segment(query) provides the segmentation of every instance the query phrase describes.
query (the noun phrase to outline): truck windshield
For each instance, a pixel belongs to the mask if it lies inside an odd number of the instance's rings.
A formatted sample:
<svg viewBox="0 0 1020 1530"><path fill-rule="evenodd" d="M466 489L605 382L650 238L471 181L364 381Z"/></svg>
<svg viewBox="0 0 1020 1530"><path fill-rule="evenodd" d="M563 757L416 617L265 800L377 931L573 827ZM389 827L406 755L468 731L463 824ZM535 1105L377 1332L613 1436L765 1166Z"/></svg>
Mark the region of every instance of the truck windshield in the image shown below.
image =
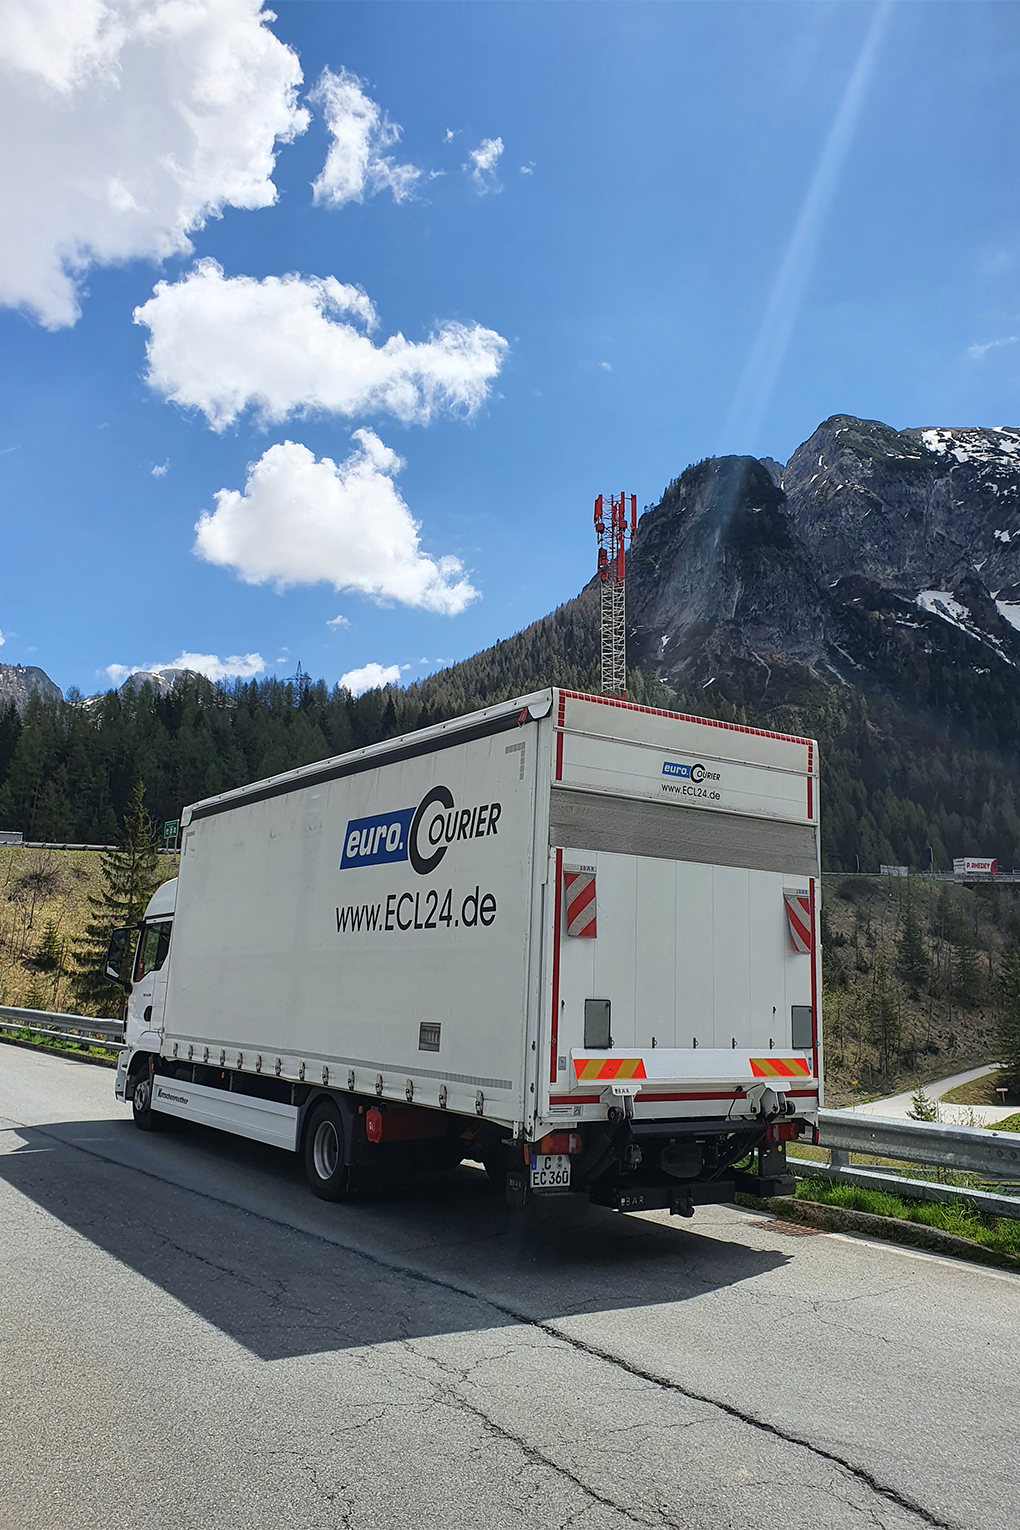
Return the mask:
<svg viewBox="0 0 1020 1530"><path fill-rule="evenodd" d="M147 924L144 928L139 942L135 965L134 981L138 982L149 973L162 967L169 949L172 921Z"/></svg>

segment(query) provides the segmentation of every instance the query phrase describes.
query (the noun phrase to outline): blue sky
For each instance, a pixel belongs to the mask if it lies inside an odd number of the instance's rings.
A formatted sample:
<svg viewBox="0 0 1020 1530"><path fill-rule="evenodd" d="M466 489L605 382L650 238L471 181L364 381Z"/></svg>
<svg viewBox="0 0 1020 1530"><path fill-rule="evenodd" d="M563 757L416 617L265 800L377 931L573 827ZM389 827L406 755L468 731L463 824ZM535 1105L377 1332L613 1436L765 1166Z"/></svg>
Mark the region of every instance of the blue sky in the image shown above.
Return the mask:
<svg viewBox="0 0 1020 1530"><path fill-rule="evenodd" d="M1013 4L727 3L285 3L261 20L256 0L196 0L186 25L166 0L15 0L0 48L8 164L0 173L0 488L3 516L0 661L39 664L62 686L92 692L131 669L194 655L210 674L310 672L331 682L375 664L406 681L513 632L575 593L595 569L590 505L598 492L634 492L645 506L690 462L720 451L787 457L829 413L851 412L899 426L1020 423L1020 8Z"/></svg>

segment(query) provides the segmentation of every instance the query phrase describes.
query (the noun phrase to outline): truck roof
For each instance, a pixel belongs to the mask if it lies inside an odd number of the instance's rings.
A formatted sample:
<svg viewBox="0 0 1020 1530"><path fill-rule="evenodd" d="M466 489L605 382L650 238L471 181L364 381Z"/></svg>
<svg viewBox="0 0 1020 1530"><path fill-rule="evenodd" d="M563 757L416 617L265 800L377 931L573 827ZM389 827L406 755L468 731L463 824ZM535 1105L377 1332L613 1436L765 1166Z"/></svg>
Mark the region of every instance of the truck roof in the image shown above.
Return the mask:
<svg viewBox="0 0 1020 1530"><path fill-rule="evenodd" d="M144 914L144 919L153 919L163 916L171 916L175 910L178 881L176 877L163 883L155 892L149 901Z"/></svg>
<svg viewBox="0 0 1020 1530"><path fill-rule="evenodd" d="M450 745L516 727L519 723L546 717L558 698L560 726L565 702L593 703L633 714L704 726L752 739L804 746L809 750L809 758L817 755L812 739L649 706L614 698L551 687L547 688L356 750L315 762L201 800L182 809L182 825L241 805L285 794L295 787L312 785L356 772L374 761L381 765L444 747L447 738Z"/></svg>

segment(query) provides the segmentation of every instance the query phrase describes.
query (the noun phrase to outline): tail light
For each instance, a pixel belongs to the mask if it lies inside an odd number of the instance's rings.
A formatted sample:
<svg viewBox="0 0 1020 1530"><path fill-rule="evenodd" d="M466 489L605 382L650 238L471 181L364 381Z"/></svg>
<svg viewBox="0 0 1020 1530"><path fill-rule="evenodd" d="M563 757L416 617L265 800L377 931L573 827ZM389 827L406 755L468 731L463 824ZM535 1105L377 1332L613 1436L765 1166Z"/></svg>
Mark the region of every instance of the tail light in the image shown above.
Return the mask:
<svg viewBox="0 0 1020 1530"><path fill-rule="evenodd" d="M765 1138L766 1144L791 1141L798 1139L800 1134L800 1125L795 1122L785 1122L770 1125L767 1130Z"/></svg>

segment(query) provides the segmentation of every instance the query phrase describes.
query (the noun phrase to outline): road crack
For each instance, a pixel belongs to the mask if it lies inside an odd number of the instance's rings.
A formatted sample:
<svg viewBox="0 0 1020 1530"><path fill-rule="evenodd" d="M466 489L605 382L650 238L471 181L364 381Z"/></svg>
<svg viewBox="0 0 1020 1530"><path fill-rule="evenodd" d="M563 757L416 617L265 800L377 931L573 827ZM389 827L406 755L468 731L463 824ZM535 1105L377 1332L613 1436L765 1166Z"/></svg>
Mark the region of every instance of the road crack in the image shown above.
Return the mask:
<svg viewBox="0 0 1020 1530"><path fill-rule="evenodd" d="M834 1465L865 1486L878 1497L916 1516L920 1523L935 1530L960 1530L959 1524L943 1520L908 1495L881 1481L864 1467L808 1439L726 1401L695 1390L559 1328L554 1322L537 1317L480 1289L423 1271L401 1261L303 1227L285 1219L241 1206L226 1197L186 1185L150 1169L131 1165L94 1147L71 1142L53 1132L17 1123L18 1129L30 1130L57 1142L63 1147L109 1164L119 1170L146 1178L219 1206L225 1206L238 1215L315 1240L374 1267L481 1304L523 1326L530 1327L586 1355L658 1388L712 1408L756 1431L802 1449L819 1459ZM605 1505L620 1513L614 1503Z"/></svg>

